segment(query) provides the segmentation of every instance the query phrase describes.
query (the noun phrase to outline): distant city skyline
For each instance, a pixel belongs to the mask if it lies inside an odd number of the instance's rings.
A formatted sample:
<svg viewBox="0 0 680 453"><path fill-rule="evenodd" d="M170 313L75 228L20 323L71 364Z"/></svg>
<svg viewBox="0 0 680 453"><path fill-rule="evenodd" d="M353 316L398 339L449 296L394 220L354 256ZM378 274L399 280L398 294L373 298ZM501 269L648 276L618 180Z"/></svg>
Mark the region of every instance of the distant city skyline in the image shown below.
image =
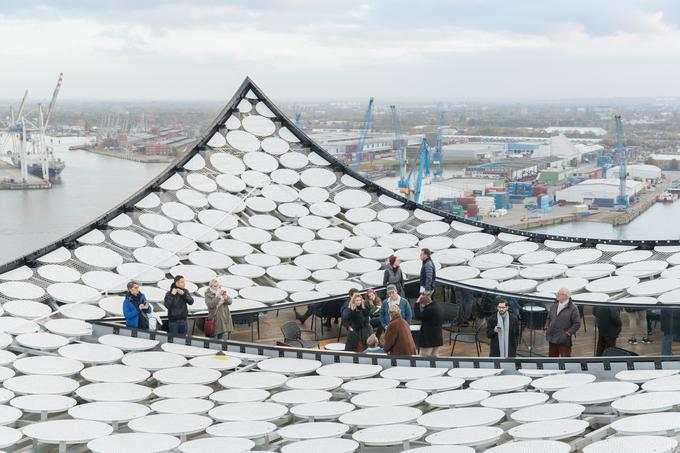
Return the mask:
<svg viewBox="0 0 680 453"><path fill-rule="evenodd" d="M6 0L0 13L0 57L3 63L0 99L19 99L27 88L33 101L49 98L59 72L64 72L64 85L59 100L113 100L225 101L247 74L277 102L377 98L399 100L513 100L680 97L680 3L669 0L557 0L546 2L527 0L451 0L391 1L233 0L160 1Z"/></svg>

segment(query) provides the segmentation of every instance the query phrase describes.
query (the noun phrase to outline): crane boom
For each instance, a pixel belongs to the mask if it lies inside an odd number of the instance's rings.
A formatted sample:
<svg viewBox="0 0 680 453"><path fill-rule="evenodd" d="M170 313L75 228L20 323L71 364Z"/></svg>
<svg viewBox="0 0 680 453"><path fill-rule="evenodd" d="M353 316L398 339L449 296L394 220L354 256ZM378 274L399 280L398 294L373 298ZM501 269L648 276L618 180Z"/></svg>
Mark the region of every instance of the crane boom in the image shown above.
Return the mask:
<svg viewBox="0 0 680 453"><path fill-rule="evenodd" d="M398 182L398 187L401 192L408 192L407 167L407 162L405 148L401 141L401 134L399 121L395 105L390 105L392 124L395 136L396 155L399 161L400 173L400 178Z"/></svg>
<svg viewBox="0 0 680 453"><path fill-rule="evenodd" d="M616 205L627 206L628 202L626 183L627 173L626 150L623 143L623 136L621 116L619 115L615 115L616 137L616 150L619 157L619 194L616 201Z"/></svg>
<svg viewBox="0 0 680 453"><path fill-rule="evenodd" d="M44 119L43 129L46 129L50 119L52 113L62 84L63 78L63 73L60 72L57 84L53 92L47 111L45 115L45 121Z"/></svg>
<svg viewBox="0 0 680 453"><path fill-rule="evenodd" d="M428 142L426 138L423 138L421 144L420 156L419 169L415 186L413 193L413 200L418 204L422 188L423 177L429 173L430 159L429 160Z"/></svg>
<svg viewBox="0 0 680 453"><path fill-rule="evenodd" d="M445 118L444 113L442 110L439 115L439 122L436 139L435 151L433 155L432 162L434 169L434 180L440 180L443 172L442 167L442 157L443 135L443 131L445 127Z"/></svg>
<svg viewBox="0 0 680 453"><path fill-rule="evenodd" d="M26 99L27 99L28 94L28 90L25 90L25 92L21 102L19 108L18 112L16 116L17 119L21 117L23 113L24 108ZM12 121L14 121L14 118L11 118Z"/></svg>
<svg viewBox="0 0 680 453"><path fill-rule="evenodd" d="M369 101L368 107L365 113L363 120L359 141L356 146L354 159L352 161L352 169L356 170L362 158L362 154L366 137L370 128L371 120L371 116L373 107L374 99L372 96Z"/></svg>

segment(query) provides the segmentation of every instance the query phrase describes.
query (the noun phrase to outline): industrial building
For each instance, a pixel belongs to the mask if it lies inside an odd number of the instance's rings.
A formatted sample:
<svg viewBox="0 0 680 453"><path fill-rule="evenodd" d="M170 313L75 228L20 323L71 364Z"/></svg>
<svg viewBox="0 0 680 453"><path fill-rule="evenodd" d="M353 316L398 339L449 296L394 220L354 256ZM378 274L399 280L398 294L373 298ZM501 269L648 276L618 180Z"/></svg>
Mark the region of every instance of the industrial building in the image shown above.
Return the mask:
<svg viewBox="0 0 680 453"><path fill-rule="evenodd" d="M584 156L589 154L594 156L604 150L604 146L594 144L590 145L580 144L576 144L572 142L565 136L561 134L550 138L548 142L540 145L538 149L536 149L532 155L532 157L538 157L557 156L571 159L575 158L579 160Z"/></svg>
<svg viewBox="0 0 680 453"><path fill-rule="evenodd" d="M561 168L559 169L548 169L542 170L539 174L538 180L549 185L553 186L562 185L566 183L568 178L573 174L573 170L568 168Z"/></svg>
<svg viewBox="0 0 680 453"><path fill-rule="evenodd" d="M650 181L654 182L660 180L662 176L662 170L657 166L645 164L638 164L634 165L627 165L627 178L636 179L643 181ZM618 179L620 166L616 166L607 170L606 178L613 178Z"/></svg>
<svg viewBox="0 0 680 453"><path fill-rule="evenodd" d="M481 143L462 143L443 146L442 151L444 161L451 161L468 162L490 160L503 156L505 153L505 145L501 144Z"/></svg>
<svg viewBox="0 0 680 453"><path fill-rule="evenodd" d="M619 193L619 187L620 181L617 179L590 179L556 192L555 197L556 201L564 200L568 203L589 204L593 204L601 206L613 206ZM626 195L630 198L641 192L644 187L644 183L630 179L626 181Z"/></svg>
<svg viewBox="0 0 680 453"><path fill-rule="evenodd" d="M599 137L606 135L607 131L605 129L598 127L549 127L545 129L546 132L551 133L557 132L561 134L566 133L573 133L584 134L589 133Z"/></svg>
<svg viewBox="0 0 680 453"><path fill-rule="evenodd" d="M506 159L478 165L466 168L465 172L467 177L488 177L490 176L506 178L510 180L519 180L534 177L538 174L538 163L528 160Z"/></svg>
<svg viewBox="0 0 680 453"><path fill-rule="evenodd" d="M361 130L346 131L338 130L315 130L309 134L314 140L328 151L331 155L342 155L349 152L353 154L360 139ZM363 148L363 153L380 153L391 152L398 147L393 134L368 134L365 140ZM420 145L420 135L403 135L400 143Z"/></svg>

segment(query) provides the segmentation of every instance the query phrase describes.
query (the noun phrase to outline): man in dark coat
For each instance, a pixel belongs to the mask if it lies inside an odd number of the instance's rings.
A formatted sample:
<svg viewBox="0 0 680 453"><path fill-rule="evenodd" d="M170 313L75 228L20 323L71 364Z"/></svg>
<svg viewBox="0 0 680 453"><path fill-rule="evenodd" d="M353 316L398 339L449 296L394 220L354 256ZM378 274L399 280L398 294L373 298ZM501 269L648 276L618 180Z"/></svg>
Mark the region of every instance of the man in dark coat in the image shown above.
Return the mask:
<svg viewBox="0 0 680 453"><path fill-rule="evenodd" d="M663 309L661 312L661 326L662 334L661 355L672 355L672 345L674 336L680 333L680 311L673 309Z"/></svg>
<svg viewBox="0 0 680 453"><path fill-rule="evenodd" d="M427 248L421 249L420 258L422 262L420 277L420 295L427 295L431 297L434 291L434 287L436 278L436 268L431 256L432 252Z"/></svg>
<svg viewBox="0 0 680 453"><path fill-rule="evenodd" d="M598 330L598 335L596 349L596 356L602 356L605 349L613 347L616 347L616 342L622 328L622 323L620 315L620 308L612 306L596 306L593 311L596 321L596 326Z"/></svg>
<svg viewBox="0 0 680 453"><path fill-rule="evenodd" d="M166 294L164 300L164 305L168 312L168 333L175 335L187 335L187 328L188 305L192 305L194 301L190 293L186 288L186 283L183 276L176 275L170 289Z"/></svg>
<svg viewBox="0 0 680 453"><path fill-rule="evenodd" d="M570 290L566 288L560 288L556 297L556 302L550 307L544 329L546 332L546 339L549 344L549 357L571 357L572 339L573 335L580 329L581 323L580 314L577 306L572 302Z"/></svg>
<svg viewBox="0 0 680 453"><path fill-rule="evenodd" d="M497 313L487 318L487 336L490 340L490 357L498 357L502 358L515 357L516 355L518 341L520 328L519 321L517 316L509 312L508 307L508 302L504 299L500 299L497 304Z"/></svg>
<svg viewBox="0 0 680 453"><path fill-rule="evenodd" d="M418 336L418 340L421 356L436 356L438 352L438 348L443 345L442 329L443 319L443 311L441 306L437 303L433 302L429 296L424 295L419 297L415 304L414 318L421 321L421 327Z"/></svg>

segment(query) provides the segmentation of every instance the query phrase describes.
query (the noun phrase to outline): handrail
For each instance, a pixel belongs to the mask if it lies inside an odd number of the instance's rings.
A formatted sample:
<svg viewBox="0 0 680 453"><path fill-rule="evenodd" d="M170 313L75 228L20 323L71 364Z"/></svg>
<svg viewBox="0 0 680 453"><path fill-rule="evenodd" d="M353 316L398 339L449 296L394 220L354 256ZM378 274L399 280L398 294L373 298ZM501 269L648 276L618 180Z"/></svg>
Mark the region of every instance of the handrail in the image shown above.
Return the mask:
<svg viewBox="0 0 680 453"><path fill-rule="evenodd" d="M548 365L557 365L560 370L566 369L567 365L579 365L582 371L588 370L590 364L598 371L610 371L612 364L625 364L627 369L648 368L650 363L654 369L662 369L664 362L680 363L680 356L623 356L558 358L548 357L519 357L504 359L493 357L459 356L440 356L432 357L410 356L397 356L381 354L363 354L351 352L294 348L230 340L225 340L196 336L174 336L162 331L152 331L135 329L120 325L110 321L93 321L95 329L105 330L115 334L157 340L161 342L179 343L213 349L279 357L313 358L325 363L349 362L377 364L395 366L399 365L441 367L505 368L518 370L529 364L541 369Z"/></svg>

